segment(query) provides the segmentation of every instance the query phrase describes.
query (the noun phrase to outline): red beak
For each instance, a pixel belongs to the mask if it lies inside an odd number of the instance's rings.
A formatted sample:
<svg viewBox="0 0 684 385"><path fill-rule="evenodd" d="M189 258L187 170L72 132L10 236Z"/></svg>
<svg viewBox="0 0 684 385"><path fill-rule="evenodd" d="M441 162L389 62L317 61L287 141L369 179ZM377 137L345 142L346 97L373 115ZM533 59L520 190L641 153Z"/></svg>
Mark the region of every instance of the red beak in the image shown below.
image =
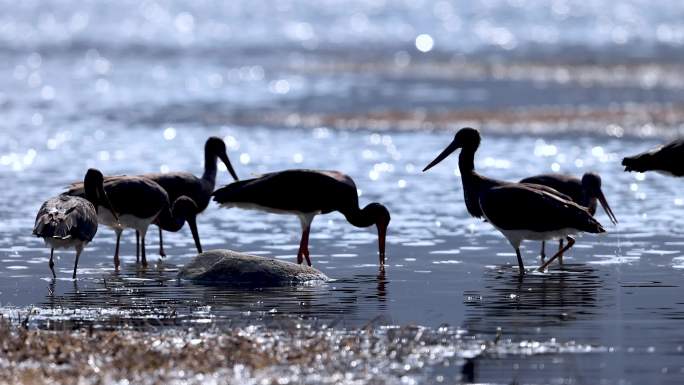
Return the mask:
<svg viewBox="0 0 684 385"><path fill-rule="evenodd" d="M378 234L379 256L379 262L381 267L384 267L385 263L385 244L387 228L387 225L383 225L377 224Z"/></svg>

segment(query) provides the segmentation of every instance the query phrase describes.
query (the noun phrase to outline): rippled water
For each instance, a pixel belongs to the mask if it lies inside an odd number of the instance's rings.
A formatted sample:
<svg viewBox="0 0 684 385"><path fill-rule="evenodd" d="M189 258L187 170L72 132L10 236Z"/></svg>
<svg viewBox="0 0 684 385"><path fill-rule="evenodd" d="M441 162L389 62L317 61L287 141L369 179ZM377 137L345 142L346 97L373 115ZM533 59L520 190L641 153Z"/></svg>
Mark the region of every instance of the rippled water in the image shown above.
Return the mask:
<svg viewBox="0 0 684 385"><path fill-rule="evenodd" d="M66 140L51 150L43 137L1 148L16 155L14 163L3 165L2 178L7 188L0 211L5 225L0 244L0 299L7 312L16 307L38 307L34 319L40 323L94 324L109 327L148 327L213 323L231 325L258 322L272 324L282 317L301 317L309 322L354 327L373 322L396 324L414 323L434 327L444 324L465 328L472 335L492 339L499 327L509 341L569 341L607 349L597 361L595 354L561 358L525 357L480 364L483 379L502 380L515 366L522 377L553 373L566 377L568 360L599 377L632 376L632 370L666 368L674 379L681 375L681 351L684 344L678 329L684 313L684 304L678 300L682 275L681 229L677 219L683 203L677 180L656 175L625 174L618 166L620 156L655 145L656 141L605 139L597 137L548 139L486 135L475 163L483 173L511 181L538 172L560 171L578 174L591 169L603 175L605 192L621 224L605 236L584 236L566 259L566 268L517 279L513 249L487 224L471 218L465 212L455 158L424 174L419 171L450 139L448 134L347 132L327 129L306 130L247 127L187 127L174 128L135 128L111 127L107 131L63 130ZM290 167L336 168L354 177L361 192L361 202L381 201L391 208L393 218L388 239L389 265L385 275L378 275L375 232L351 227L339 213L317 217L313 225L311 247L313 264L336 280L323 285L252 290L195 285L175 280L176 269L195 254L188 230L166 236L168 257L142 272L135 264L132 233L125 238L122 274L112 272L113 232L103 228L84 254L76 283L68 279L74 253L58 251L58 280L52 283L47 263L49 252L30 232L35 212L44 198L56 194L87 167L96 166L108 173L133 173L164 169L201 171L202 141L209 135L224 136L240 177ZM228 248L294 261L299 238L299 224L295 218L247 211L223 210L212 204L198 222L205 248ZM528 267L538 264L538 244L528 243L523 253ZM156 235L148 240L151 255L156 248ZM218 183L229 182L227 172L221 170ZM597 218L607 225L607 217L600 211ZM20 141L19 131L8 139Z"/></svg>

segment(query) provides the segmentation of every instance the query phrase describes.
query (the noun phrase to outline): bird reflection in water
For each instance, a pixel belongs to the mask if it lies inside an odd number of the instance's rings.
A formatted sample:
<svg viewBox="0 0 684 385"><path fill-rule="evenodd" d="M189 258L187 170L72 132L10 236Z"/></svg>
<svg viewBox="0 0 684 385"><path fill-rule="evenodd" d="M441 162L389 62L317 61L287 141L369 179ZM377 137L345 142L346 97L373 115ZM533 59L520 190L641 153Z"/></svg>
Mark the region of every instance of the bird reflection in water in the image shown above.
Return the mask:
<svg viewBox="0 0 684 385"><path fill-rule="evenodd" d="M492 334L499 326L505 330L524 328L531 330L536 327L551 326L574 320L580 317L588 317L595 313L592 309L596 308L598 292L601 287L601 279L593 268L584 264L565 264L563 270L555 270L553 274L540 275L531 275L521 280L502 269L488 270L484 277L485 287L481 291L465 292L468 312L464 327L474 333Z"/></svg>

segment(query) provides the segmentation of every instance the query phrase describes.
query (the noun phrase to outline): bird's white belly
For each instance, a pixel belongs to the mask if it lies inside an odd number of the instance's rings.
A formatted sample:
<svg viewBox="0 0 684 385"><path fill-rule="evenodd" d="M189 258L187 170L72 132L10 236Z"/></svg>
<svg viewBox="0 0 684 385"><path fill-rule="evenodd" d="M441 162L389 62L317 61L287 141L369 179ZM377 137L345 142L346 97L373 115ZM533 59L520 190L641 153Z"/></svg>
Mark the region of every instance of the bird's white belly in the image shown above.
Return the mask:
<svg viewBox="0 0 684 385"><path fill-rule="evenodd" d="M557 230L551 231L542 232L538 232L527 230L507 230L496 228L501 232L509 239L529 240L542 241L566 238L564 237L571 235L576 235L578 232L578 230L570 228L565 228Z"/></svg>
<svg viewBox="0 0 684 385"><path fill-rule="evenodd" d="M118 221L115 219L110 210L99 205L98 210L98 222L114 229L115 230L122 230L126 228L131 228L144 233L157 216L158 213L151 217L145 218L141 218L134 215L124 214L118 216Z"/></svg>
<svg viewBox="0 0 684 385"><path fill-rule="evenodd" d="M483 214L489 223L505 236L514 247L519 247L520 243L524 240L546 241L549 240L566 238L566 236L578 234L579 230L572 228L565 228L549 231L539 232L525 229L513 230L502 229L492 222L483 212Z"/></svg>
<svg viewBox="0 0 684 385"><path fill-rule="evenodd" d="M63 239L61 238L45 237L44 240L46 245L51 248L56 249L66 249L78 247L84 247L89 243L75 238L67 238Z"/></svg>

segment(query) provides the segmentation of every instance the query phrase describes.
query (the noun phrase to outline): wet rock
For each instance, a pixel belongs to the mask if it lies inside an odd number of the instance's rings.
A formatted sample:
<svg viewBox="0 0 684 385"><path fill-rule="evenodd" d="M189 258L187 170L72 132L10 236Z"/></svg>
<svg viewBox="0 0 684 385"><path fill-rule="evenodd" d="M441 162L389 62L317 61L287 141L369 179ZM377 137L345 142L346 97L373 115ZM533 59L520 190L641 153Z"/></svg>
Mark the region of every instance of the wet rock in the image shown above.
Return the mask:
<svg viewBox="0 0 684 385"><path fill-rule="evenodd" d="M300 283L310 281L328 281L328 277L317 269L311 267L259 256L250 255L229 250L211 250L198 255L181 269L178 276L181 279L189 280L197 282L236 285L263 286L274 286Z"/></svg>

